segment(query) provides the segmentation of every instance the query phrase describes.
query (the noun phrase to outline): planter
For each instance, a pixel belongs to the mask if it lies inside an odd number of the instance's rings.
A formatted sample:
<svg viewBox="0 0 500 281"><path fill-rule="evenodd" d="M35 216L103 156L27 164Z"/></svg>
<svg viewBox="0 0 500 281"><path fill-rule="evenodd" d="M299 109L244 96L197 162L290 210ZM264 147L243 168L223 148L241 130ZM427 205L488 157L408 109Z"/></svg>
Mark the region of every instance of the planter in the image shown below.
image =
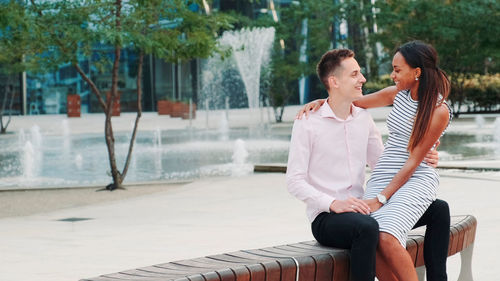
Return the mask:
<svg viewBox="0 0 500 281"><path fill-rule="evenodd" d="M81 115L81 97L77 94L68 94L67 97L67 116L70 117L80 117Z"/></svg>
<svg viewBox="0 0 500 281"><path fill-rule="evenodd" d="M172 104L172 111L171 116L174 117L180 117L183 119L189 119L189 104L181 102L176 102ZM194 120L195 116L196 108L196 104L192 104L192 117Z"/></svg>
<svg viewBox="0 0 500 281"><path fill-rule="evenodd" d="M170 115L172 114L173 102L168 100L158 100L157 103L157 110L159 115Z"/></svg>

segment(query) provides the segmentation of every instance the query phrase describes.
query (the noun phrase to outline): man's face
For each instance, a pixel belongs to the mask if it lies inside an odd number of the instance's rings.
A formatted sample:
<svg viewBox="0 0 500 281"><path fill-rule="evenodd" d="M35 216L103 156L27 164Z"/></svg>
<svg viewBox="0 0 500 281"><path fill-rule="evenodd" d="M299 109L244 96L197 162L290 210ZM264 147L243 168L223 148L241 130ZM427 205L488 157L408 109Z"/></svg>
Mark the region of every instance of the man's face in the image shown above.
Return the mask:
<svg viewBox="0 0 500 281"><path fill-rule="evenodd" d="M347 98L354 100L362 96L362 87L366 80L361 71L359 66L357 62L354 58L347 58L342 61L339 68L335 71L334 76L336 81L335 86L341 94Z"/></svg>

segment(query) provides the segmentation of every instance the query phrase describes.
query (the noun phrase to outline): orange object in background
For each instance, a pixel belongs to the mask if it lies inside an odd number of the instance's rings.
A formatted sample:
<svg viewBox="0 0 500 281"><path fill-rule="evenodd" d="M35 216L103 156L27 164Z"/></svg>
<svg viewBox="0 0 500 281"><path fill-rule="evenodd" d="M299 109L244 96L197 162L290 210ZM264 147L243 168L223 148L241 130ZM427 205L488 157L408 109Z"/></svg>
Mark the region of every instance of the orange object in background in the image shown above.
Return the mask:
<svg viewBox="0 0 500 281"><path fill-rule="evenodd" d="M81 115L81 97L77 94L68 94L67 97L67 116L70 117L80 117Z"/></svg>

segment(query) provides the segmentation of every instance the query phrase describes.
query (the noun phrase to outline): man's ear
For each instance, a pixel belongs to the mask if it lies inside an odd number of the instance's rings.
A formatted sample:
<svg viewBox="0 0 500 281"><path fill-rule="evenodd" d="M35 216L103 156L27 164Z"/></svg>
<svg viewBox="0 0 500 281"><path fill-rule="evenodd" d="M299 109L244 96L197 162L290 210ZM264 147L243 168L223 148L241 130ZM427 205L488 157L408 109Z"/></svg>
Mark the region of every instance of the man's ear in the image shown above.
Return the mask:
<svg viewBox="0 0 500 281"><path fill-rule="evenodd" d="M337 79L334 75L330 75L328 78L328 82L331 90L331 88L338 88L339 86L338 80Z"/></svg>

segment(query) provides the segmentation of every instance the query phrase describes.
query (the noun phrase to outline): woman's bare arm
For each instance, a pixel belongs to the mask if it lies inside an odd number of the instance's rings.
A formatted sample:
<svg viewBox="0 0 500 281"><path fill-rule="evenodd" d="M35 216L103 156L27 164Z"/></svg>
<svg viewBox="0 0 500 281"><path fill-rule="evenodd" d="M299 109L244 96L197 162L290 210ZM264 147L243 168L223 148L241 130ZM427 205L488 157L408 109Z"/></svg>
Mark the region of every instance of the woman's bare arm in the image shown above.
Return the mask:
<svg viewBox="0 0 500 281"><path fill-rule="evenodd" d="M381 107L393 104L395 96L398 92L396 86L390 86L383 89L370 94L365 95L361 97L353 102L354 105L363 108L368 108Z"/></svg>

